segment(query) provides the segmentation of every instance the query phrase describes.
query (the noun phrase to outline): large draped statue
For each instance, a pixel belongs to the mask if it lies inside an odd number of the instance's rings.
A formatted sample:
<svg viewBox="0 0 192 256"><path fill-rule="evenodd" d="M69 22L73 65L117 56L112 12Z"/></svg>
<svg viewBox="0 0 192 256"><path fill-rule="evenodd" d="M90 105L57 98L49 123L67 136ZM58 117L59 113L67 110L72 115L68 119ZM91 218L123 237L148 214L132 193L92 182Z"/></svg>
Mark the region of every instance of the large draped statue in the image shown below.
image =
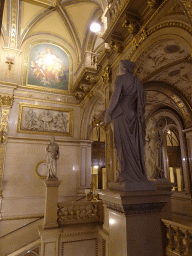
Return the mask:
<svg viewBox="0 0 192 256"><path fill-rule="evenodd" d="M55 178L57 177L57 161L59 158L59 147L57 143L55 143L55 138L53 135L49 144L48 144L46 148L47 154L47 165L48 173L48 177Z"/></svg>
<svg viewBox="0 0 192 256"><path fill-rule="evenodd" d="M148 184L151 189L155 189L155 184L149 184L153 182L148 181L145 174L144 149L145 129L145 120L144 116L145 108L145 95L142 84L137 77L133 75L135 64L129 60L122 60L120 63L120 75L117 76L115 82L115 87L114 92L112 96L107 110L104 119L105 123L110 123L113 119L114 141L116 150L119 163L119 171L117 176L116 183L120 183L125 182L134 185L135 183L138 188L138 184Z"/></svg>

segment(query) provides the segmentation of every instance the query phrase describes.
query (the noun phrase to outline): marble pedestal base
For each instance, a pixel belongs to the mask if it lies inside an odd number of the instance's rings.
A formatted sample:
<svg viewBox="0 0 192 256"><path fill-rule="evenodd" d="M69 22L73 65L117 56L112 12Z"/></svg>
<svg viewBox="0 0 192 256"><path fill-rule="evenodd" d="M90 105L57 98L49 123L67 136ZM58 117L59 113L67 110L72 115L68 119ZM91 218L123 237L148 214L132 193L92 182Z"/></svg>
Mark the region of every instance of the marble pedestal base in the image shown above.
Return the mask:
<svg viewBox="0 0 192 256"><path fill-rule="evenodd" d="M46 197L45 204L44 223L44 228L54 228L58 227L57 218L57 209L58 193L58 189L61 182L56 178L52 178L50 177L44 181L46 186Z"/></svg>
<svg viewBox="0 0 192 256"><path fill-rule="evenodd" d="M127 192L110 190L98 191L100 200L101 198L105 205L105 209L103 229L107 231L109 235L109 246L110 256L154 256L162 256L163 254L161 234L161 210L167 204L163 200L167 191L141 191Z"/></svg>

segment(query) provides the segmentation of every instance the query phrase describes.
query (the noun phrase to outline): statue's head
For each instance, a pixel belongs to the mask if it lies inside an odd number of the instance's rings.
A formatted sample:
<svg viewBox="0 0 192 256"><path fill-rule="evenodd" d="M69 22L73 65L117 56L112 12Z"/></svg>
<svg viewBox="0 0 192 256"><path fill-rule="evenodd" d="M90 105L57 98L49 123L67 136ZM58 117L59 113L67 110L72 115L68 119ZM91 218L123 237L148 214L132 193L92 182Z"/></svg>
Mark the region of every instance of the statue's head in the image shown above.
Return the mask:
<svg viewBox="0 0 192 256"><path fill-rule="evenodd" d="M131 62L131 61L127 59L125 60L121 60L120 63L119 70L120 74L128 73L132 73L133 74L134 69L136 65L136 64L135 62Z"/></svg>

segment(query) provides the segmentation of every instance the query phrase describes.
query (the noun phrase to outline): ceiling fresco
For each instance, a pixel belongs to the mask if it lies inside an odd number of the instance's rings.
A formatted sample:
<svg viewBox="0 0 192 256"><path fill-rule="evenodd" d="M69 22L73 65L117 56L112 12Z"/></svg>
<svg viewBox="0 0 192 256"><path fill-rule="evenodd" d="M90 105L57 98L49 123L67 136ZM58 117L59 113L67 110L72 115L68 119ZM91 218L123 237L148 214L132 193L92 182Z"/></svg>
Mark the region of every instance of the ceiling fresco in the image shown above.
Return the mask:
<svg viewBox="0 0 192 256"><path fill-rule="evenodd" d="M153 91L146 91L146 102L145 117L147 118L149 115L151 113L156 109L159 107L164 106L168 106L178 111L177 107L175 105L171 99L164 94L159 92Z"/></svg>
<svg viewBox="0 0 192 256"><path fill-rule="evenodd" d="M182 93L185 98L190 102L190 103L192 107L192 71L191 73L192 67L192 62L184 62L179 64L178 64L166 69L166 70L160 72L149 80L150 81L160 81L171 84L172 86Z"/></svg>
<svg viewBox="0 0 192 256"><path fill-rule="evenodd" d="M159 107L166 106L173 108L181 113L182 111L173 99L174 97L170 97L170 94L166 96L166 92L164 93L158 92L158 87L160 90L161 83L165 85L168 84L170 89L172 88L176 90L171 92L172 96L173 94L178 92L178 95L181 94L191 107L192 105L192 63L191 58L188 51L180 42L173 40L163 40L157 42L144 51L137 61L137 65L136 74L144 84L148 83L159 82L157 90L146 91L147 96L146 113L146 117L156 109ZM161 91L163 92L163 88Z"/></svg>
<svg viewBox="0 0 192 256"><path fill-rule="evenodd" d="M165 40L165 41L156 42L154 45L150 46L150 49L148 49L141 55L139 59L142 59L141 63L138 59L137 64L138 62L137 69L137 76L142 80L148 80L148 76L149 77L155 73L158 73L166 67L177 61L181 61L181 59L183 59L189 56L189 54L187 50L183 45L179 44L179 42L171 40L169 41Z"/></svg>

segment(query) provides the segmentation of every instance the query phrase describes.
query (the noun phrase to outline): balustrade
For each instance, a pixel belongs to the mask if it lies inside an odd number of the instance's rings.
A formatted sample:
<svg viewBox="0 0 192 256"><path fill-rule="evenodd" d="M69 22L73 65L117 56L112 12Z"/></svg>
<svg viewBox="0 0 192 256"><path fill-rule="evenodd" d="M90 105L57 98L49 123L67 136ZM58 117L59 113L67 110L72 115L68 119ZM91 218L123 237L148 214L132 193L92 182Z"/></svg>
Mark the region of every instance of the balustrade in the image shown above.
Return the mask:
<svg viewBox="0 0 192 256"><path fill-rule="evenodd" d="M125 1L123 0L113 0L109 6L108 10L108 14L106 14L107 18L111 19L107 21L109 22L107 22L109 25L112 19L116 14L120 8L121 4Z"/></svg>
<svg viewBox="0 0 192 256"><path fill-rule="evenodd" d="M175 223L175 222L163 219L162 220L163 224L165 225L166 231L166 236L167 240L166 247L166 255L169 256L175 255L182 256L191 256L192 254L192 228L191 226L187 226L179 223Z"/></svg>
<svg viewBox="0 0 192 256"><path fill-rule="evenodd" d="M103 208L102 203L101 201L93 202L89 202L86 201L82 202L76 202L72 204L65 204L60 203L58 206L58 221L59 225L67 224L82 223L98 222L102 222L103 218Z"/></svg>
<svg viewBox="0 0 192 256"><path fill-rule="evenodd" d="M74 82L76 81L81 73L84 69L85 68L90 68L94 70L97 70L97 60L99 55L95 53L91 52L86 52L83 60L79 66L74 74Z"/></svg>

